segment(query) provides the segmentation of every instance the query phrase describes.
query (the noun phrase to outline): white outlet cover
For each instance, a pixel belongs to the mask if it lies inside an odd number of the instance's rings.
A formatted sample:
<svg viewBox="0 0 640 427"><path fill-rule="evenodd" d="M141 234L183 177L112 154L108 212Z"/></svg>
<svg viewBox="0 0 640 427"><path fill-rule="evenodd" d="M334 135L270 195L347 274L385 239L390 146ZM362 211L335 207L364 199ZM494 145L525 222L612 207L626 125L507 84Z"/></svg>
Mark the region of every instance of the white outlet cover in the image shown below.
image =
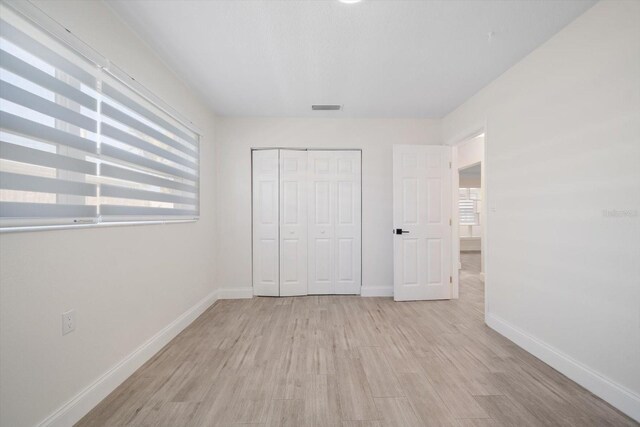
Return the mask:
<svg viewBox="0 0 640 427"><path fill-rule="evenodd" d="M64 312L62 315L62 334L65 335L75 330L76 323L75 318L75 310L69 310L71 311Z"/></svg>

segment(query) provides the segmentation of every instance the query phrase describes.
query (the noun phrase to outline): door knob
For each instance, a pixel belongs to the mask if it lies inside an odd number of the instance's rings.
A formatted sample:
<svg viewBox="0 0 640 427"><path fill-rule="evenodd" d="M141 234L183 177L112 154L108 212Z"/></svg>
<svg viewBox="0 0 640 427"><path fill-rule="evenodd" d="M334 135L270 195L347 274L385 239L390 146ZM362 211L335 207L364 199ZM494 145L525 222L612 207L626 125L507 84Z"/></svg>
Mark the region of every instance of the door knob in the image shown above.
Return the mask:
<svg viewBox="0 0 640 427"><path fill-rule="evenodd" d="M398 228L393 231L394 234L402 235L400 234L408 234L411 232L401 229L402 228Z"/></svg>

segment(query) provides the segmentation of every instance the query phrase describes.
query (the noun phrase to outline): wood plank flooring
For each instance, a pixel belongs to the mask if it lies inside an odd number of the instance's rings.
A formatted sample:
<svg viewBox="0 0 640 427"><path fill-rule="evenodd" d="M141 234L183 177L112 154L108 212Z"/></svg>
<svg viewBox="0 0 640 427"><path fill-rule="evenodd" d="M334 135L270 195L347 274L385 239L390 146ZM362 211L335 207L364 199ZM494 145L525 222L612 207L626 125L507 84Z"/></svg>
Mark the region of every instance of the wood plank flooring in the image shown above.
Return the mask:
<svg viewBox="0 0 640 427"><path fill-rule="evenodd" d="M319 296L219 301L120 386L79 422L77 426L343 426L630 426L639 425L483 324L483 284L479 275L479 254L462 254L460 299L451 301L395 303L391 298L367 298L343 296Z"/></svg>

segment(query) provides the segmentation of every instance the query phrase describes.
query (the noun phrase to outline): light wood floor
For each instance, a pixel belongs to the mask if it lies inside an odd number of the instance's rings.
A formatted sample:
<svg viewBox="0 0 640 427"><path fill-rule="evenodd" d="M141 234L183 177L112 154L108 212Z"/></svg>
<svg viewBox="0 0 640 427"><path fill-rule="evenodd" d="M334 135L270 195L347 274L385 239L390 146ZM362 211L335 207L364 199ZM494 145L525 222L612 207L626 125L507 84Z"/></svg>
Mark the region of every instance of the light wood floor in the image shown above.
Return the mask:
<svg viewBox="0 0 640 427"><path fill-rule="evenodd" d="M224 426L242 424L277 426L623 426L637 424L579 386L488 328L483 324L483 284L478 274L479 254L464 254L460 299L451 301L394 303L391 298L366 298L341 296L282 298L255 298L251 300L219 301L80 421L78 426Z"/></svg>

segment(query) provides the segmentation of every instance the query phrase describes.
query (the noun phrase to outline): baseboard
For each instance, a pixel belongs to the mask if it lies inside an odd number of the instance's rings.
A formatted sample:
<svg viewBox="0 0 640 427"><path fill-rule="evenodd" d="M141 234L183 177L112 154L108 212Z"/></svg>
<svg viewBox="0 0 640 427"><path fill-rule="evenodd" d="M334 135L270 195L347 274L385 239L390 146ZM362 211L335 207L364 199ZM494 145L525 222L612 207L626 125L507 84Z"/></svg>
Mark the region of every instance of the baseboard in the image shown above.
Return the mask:
<svg viewBox="0 0 640 427"><path fill-rule="evenodd" d="M253 287L230 287L228 288L222 288L218 290L218 299L244 299L253 297Z"/></svg>
<svg viewBox="0 0 640 427"><path fill-rule="evenodd" d="M361 297L393 297L393 287L361 287Z"/></svg>
<svg viewBox="0 0 640 427"><path fill-rule="evenodd" d="M516 344L543 361L552 367L632 418L640 422L640 396L622 385L618 384L553 347L511 324L498 316L487 312L486 319L487 325L512 341Z"/></svg>
<svg viewBox="0 0 640 427"><path fill-rule="evenodd" d="M219 289L218 294L218 299L244 299L253 297L253 287L229 287ZM361 287L361 297L393 297L393 287Z"/></svg>
<svg viewBox="0 0 640 427"><path fill-rule="evenodd" d="M244 299L253 297L253 287L228 287L226 288L222 288L218 290L218 299ZM393 287L361 287L361 296L366 297L393 297Z"/></svg>
<svg viewBox="0 0 640 427"><path fill-rule="evenodd" d="M144 343L57 410L37 425L41 427L69 427L77 422L161 349L172 339L188 326L218 299L218 289L208 295Z"/></svg>

